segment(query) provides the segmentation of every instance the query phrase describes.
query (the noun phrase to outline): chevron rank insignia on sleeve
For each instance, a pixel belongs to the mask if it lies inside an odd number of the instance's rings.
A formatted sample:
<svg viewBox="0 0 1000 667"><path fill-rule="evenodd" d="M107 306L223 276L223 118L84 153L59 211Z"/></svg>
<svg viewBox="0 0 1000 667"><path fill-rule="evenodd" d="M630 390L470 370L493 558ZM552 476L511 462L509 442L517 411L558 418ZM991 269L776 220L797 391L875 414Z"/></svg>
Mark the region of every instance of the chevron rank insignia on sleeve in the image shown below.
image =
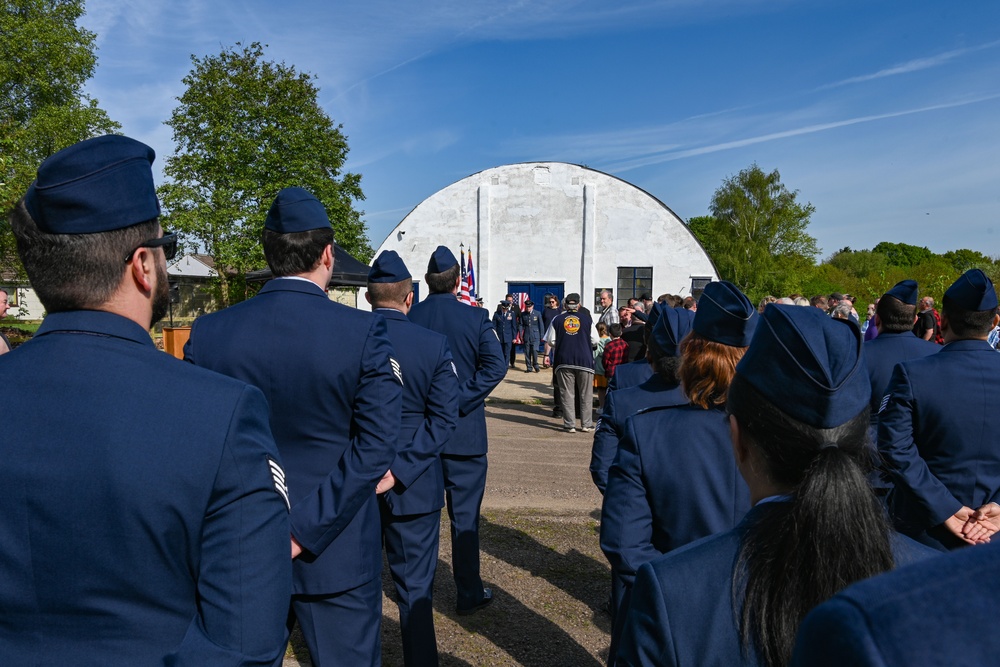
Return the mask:
<svg viewBox="0 0 1000 667"><path fill-rule="evenodd" d="M403 378L400 363L395 359L390 356L390 362L394 375L401 385L403 385Z"/></svg>
<svg viewBox="0 0 1000 667"><path fill-rule="evenodd" d="M882 399L878 410L878 414L881 414L886 408L891 397L891 394L886 394Z"/></svg>
<svg viewBox="0 0 1000 667"><path fill-rule="evenodd" d="M285 479L285 474L279 463L268 456L268 462L275 489L284 500L290 511L290 503L288 494L288 490Z"/></svg>

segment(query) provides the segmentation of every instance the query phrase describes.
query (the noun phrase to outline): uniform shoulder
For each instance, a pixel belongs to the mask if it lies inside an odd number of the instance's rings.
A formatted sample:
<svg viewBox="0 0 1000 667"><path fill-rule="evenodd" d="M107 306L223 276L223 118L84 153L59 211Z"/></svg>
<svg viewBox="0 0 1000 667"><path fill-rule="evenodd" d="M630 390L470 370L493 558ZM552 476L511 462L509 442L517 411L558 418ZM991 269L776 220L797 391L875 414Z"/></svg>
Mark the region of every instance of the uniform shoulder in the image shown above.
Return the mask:
<svg viewBox="0 0 1000 667"><path fill-rule="evenodd" d="M723 533L707 536L670 552L651 561L654 570L659 578L673 578L684 580L693 572L703 572L707 565L725 566L730 572L740 543L740 532L735 529Z"/></svg>

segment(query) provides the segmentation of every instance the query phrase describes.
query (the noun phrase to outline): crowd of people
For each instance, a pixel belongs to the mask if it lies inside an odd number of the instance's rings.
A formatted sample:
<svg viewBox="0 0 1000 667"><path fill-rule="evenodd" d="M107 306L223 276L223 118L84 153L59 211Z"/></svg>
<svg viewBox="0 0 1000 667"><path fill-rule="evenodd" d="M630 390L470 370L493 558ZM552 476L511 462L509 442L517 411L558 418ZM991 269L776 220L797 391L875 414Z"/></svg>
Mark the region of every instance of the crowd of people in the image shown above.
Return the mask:
<svg viewBox="0 0 1000 667"><path fill-rule="evenodd" d="M333 269L333 230L324 207L309 191L294 186L279 190L265 219L261 245L274 277L253 299L196 320L181 362L156 350L148 333L168 305L166 262L176 253L177 237L161 228L149 146L111 134L76 144L48 158L9 217L21 260L47 314L35 338L0 358L0 381L13 388L0 451L4 505L0 520L0 663L98 665L279 665L292 624L298 622L314 665L381 665L381 566L383 549L395 585L405 663L410 667L438 665L432 598L442 508L448 508L457 615L475 614L494 600L480 573L479 517L488 466L484 400L511 367L515 340L525 341L525 372L552 365L556 403L565 431L594 431L590 471L603 499L599 542L610 564L611 665L982 665L996 660L1000 638L988 629L999 608L1000 544L988 544L1000 527L1000 413L992 404L1000 386L1000 359L990 342L1000 328L996 290L984 272L970 269L946 290L939 313L913 280L901 281L882 295L861 324L847 296L766 300L758 308L731 282L711 281L699 297L640 297L616 309L612 291L601 292L597 321L576 293L516 309L511 295L491 314L457 300L462 271L452 251L440 245L427 260L425 300L415 305L411 268L392 250L375 257L368 276L369 313L337 304L325 294ZM604 398L595 429L593 388Z"/></svg>

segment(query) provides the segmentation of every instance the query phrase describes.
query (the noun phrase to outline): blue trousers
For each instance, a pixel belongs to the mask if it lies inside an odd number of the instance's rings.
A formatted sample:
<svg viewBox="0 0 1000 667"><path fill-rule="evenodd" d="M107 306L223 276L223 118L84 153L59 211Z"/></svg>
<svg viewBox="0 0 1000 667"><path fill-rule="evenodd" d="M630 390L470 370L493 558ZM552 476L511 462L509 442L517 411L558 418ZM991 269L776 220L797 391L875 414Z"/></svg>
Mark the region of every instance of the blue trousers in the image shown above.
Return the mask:
<svg viewBox="0 0 1000 667"><path fill-rule="evenodd" d="M382 600L381 577L377 576L370 581L350 590L330 595L293 595L291 601L292 613L289 617L289 630L294 618L298 619L314 667L342 666L347 667L381 667L381 642Z"/></svg>
<svg viewBox="0 0 1000 667"><path fill-rule="evenodd" d="M480 604L484 595L480 573L479 530L480 509L485 489L487 470L487 458L485 454L474 456L461 456L442 454L441 458L444 475L447 507L451 530L453 571L457 589L457 608L470 608Z"/></svg>
<svg viewBox="0 0 1000 667"><path fill-rule="evenodd" d="M538 345L537 341L526 341L524 344L524 353L527 370L536 370L539 368L538 359Z"/></svg>
<svg viewBox="0 0 1000 667"><path fill-rule="evenodd" d="M408 667L435 667L439 664L433 617L432 592L439 550L440 510L425 514L398 516L393 516L384 503L381 503L383 540L389 567L396 589L400 618L404 663Z"/></svg>

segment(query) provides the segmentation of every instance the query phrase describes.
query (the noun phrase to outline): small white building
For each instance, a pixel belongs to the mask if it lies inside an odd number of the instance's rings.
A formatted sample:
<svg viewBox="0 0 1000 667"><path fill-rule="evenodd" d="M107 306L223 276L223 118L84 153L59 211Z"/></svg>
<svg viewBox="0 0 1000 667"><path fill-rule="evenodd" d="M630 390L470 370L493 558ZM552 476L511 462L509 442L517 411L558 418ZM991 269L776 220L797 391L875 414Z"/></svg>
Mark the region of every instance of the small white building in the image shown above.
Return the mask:
<svg viewBox="0 0 1000 667"><path fill-rule="evenodd" d="M422 281L430 255L438 245L446 245L459 257L461 249L472 254L477 291L490 311L508 293L524 293L541 307L543 294L550 292L560 297L572 292L580 293L584 305L595 310L600 289L612 289L618 304L647 293L655 300L659 294L698 295L706 282L717 279L717 272L704 250L678 216L654 196L619 178L582 166L557 162L535 162L495 167L464 178L424 200L401 221L376 251L395 250L403 258L414 277L418 300L427 294ZM358 298L358 307L367 308L366 299Z"/></svg>

